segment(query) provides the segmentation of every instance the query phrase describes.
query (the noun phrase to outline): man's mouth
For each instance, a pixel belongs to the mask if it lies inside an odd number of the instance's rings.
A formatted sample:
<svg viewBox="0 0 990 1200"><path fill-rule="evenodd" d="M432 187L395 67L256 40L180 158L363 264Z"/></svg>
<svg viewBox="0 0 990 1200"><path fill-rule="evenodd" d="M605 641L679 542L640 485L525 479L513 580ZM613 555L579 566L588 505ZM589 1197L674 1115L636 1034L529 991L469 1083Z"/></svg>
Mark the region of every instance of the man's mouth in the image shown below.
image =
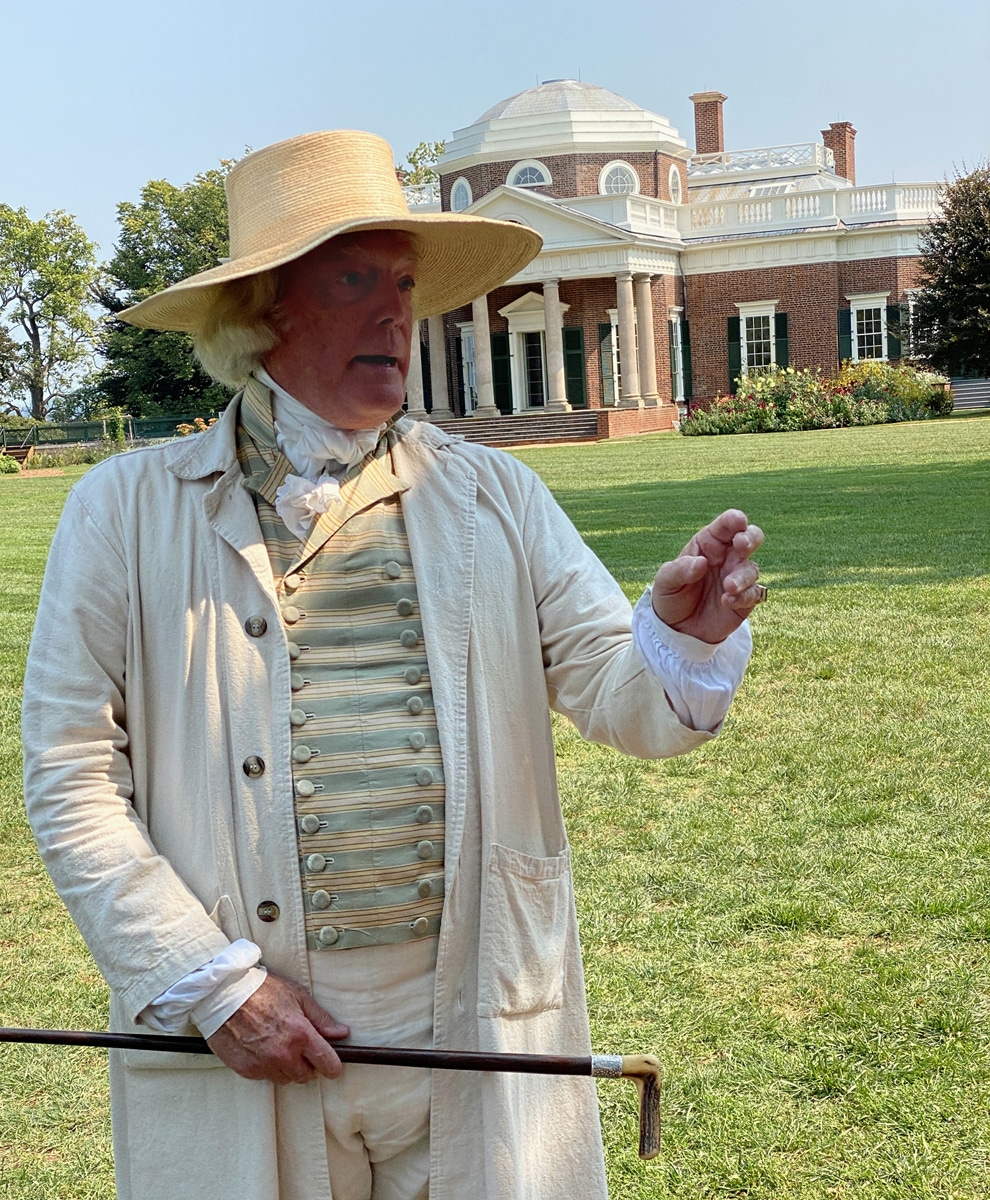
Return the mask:
<svg viewBox="0 0 990 1200"><path fill-rule="evenodd" d="M357 355L353 361L369 365L380 367L396 367L398 363L397 357L385 355Z"/></svg>

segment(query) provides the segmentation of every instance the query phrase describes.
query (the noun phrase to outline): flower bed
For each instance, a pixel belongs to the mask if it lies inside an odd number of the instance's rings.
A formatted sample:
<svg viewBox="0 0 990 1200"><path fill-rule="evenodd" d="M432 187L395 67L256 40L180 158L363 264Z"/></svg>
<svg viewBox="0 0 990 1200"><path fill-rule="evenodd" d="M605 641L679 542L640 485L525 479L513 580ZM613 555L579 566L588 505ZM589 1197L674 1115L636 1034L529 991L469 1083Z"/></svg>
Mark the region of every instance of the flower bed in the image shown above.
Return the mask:
<svg viewBox="0 0 990 1200"><path fill-rule="evenodd" d="M844 364L837 378L826 376L819 370L780 369L741 377L736 396L719 396L706 407L694 408L680 426L685 436L742 433L781 432L866 425L927 419L951 413L953 404L946 377L907 366L871 361Z"/></svg>

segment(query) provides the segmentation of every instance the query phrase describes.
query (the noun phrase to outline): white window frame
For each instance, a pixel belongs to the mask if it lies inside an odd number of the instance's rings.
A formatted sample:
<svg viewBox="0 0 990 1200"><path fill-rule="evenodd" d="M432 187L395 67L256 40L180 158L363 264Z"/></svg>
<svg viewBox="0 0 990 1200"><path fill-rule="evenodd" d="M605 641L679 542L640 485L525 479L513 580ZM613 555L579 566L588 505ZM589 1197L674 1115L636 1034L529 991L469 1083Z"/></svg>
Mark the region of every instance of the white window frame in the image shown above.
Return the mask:
<svg viewBox="0 0 990 1200"><path fill-rule="evenodd" d="M462 379L464 390L464 401L465 415L476 410L478 397L476 371L474 326L473 322L461 322L456 325L461 335L462 367Z"/></svg>
<svg viewBox="0 0 990 1200"><path fill-rule="evenodd" d="M602 195L631 195L640 193L640 182L638 174L632 166L624 160L612 160L603 167L599 175L598 186L598 192ZM633 185L631 191L613 192L606 191L606 182L608 174L617 167L628 173Z"/></svg>
<svg viewBox="0 0 990 1200"><path fill-rule="evenodd" d="M886 313L890 291L873 293L864 293L847 295L846 299L850 301L850 319L852 362L867 361L888 362L888 337ZM861 357L857 324L857 314L873 309L880 309L881 355L878 357Z"/></svg>
<svg viewBox="0 0 990 1200"><path fill-rule="evenodd" d="M680 172L676 165L671 165L668 177L668 188L672 203L677 204L683 203L683 184Z"/></svg>
<svg viewBox="0 0 990 1200"><path fill-rule="evenodd" d="M678 404L685 404L683 360L682 327L683 307L671 306L668 310L668 318L672 328L672 340L673 360L672 365L673 387L673 401Z"/></svg>
<svg viewBox="0 0 990 1200"><path fill-rule="evenodd" d="M769 317L769 338L770 362L753 368L755 370L768 370L776 366L776 351L775 324L776 310L779 303L779 299L754 302L736 303L740 318L741 375L747 374L750 369L749 359L750 355L747 333L747 318Z"/></svg>
<svg viewBox="0 0 990 1200"><path fill-rule="evenodd" d="M546 400L549 396L545 331L545 311L543 297L532 290L498 311L500 315L506 318L508 324L513 413L545 411ZM528 384L526 372L525 333L537 333L541 334L541 349L544 380L545 405L531 407L528 402ZM562 323L571 305L560 303Z"/></svg>
<svg viewBox="0 0 990 1200"><path fill-rule="evenodd" d="M454 183L451 188L450 196L451 200L451 211L455 212L459 212L463 211L473 203L473 191L468 180L463 177L459 177ZM458 189L463 187L467 191L467 199L466 203L460 206L455 206L454 201L455 194Z"/></svg>
<svg viewBox="0 0 990 1200"><path fill-rule="evenodd" d="M521 160L512 166L507 176L506 183L510 186L525 188L534 187L544 187L552 185L552 176L546 165L538 160ZM544 177L543 181L538 183L515 183L514 180L517 174L528 168L532 168L541 172Z"/></svg>

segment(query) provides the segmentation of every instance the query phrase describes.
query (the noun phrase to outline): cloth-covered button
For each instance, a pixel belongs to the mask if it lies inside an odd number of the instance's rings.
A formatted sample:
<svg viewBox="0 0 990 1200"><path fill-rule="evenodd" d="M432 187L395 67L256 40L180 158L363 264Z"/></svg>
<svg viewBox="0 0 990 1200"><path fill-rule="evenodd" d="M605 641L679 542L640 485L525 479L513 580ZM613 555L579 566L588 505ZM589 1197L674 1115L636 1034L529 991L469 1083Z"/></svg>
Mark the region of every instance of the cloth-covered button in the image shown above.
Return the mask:
<svg viewBox="0 0 990 1200"><path fill-rule="evenodd" d="M429 930L429 920L425 917L420 917L411 923L411 927L414 933L420 936L425 935Z"/></svg>
<svg viewBox="0 0 990 1200"><path fill-rule="evenodd" d="M290 687L293 691L297 691L303 688L307 684L305 679L299 672L292 672L290 675Z"/></svg>
<svg viewBox="0 0 990 1200"><path fill-rule="evenodd" d="M426 740L424 733L418 731L411 734L409 740L412 749L416 751L422 750L424 748Z"/></svg>
<svg viewBox="0 0 990 1200"><path fill-rule="evenodd" d="M313 756L313 752L309 746L300 744L293 747L292 754L293 761L297 763L304 763L309 761Z"/></svg>
<svg viewBox="0 0 990 1200"><path fill-rule="evenodd" d="M304 834L314 834L318 832L320 828L320 818L315 814L305 814L300 818L299 823L300 831Z"/></svg>
<svg viewBox="0 0 990 1200"><path fill-rule="evenodd" d="M290 724L297 727L304 725L307 719L307 715L305 711L299 708L291 708L289 715Z"/></svg>
<svg viewBox="0 0 990 1200"><path fill-rule="evenodd" d="M417 631L413 629L404 629L400 635L400 644L406 648L414 648L418 643L419 639L419 635Z"/></svg>
<svg viewBox="0 0 990 1200"><path fill-rule="evenodd" d="M329 892L321 889L314 892L311 897L311 901L312 907L318 910L324 910L330 907L333 898Z"/></svg>
<svg viewBox="0 0 990 1200"><path fill-rule="evenodd" d="M421 859L428 859L433 855L434 847L433 843L428 840L423 840L418 843L416 849L417 856Z"/></svg>
<svg viewBox="0 0 990 1200"><path fill-rule="evenodd" d="M297 796L304 797L311 797L315 792L316 788L312 780L308 779L300 779L295 782L295 792Z"/></svg>
<svg viewBox="0 0 990 1200"><path fill-rule="evenodd" d="M395 608L399 616L408 616L412 614L415 608L413 601L407 598L400 598L396 604Z"/></svg>
<svg viewBox="0 0 990 1200"><path fill-rule="evenodd" d="M267 630L267 622L265 618L261 616L255 615L247 618L244 625L245 629L249 636L256 638L263 637Z"/></svg>
<svg viewBox="0 0 990 1200"><path fill-rule="evenodd" d="M412 696L407 702L407 708L410 713L417 715L423 711L424 704L422 698L418 696Z"/></svg>
<svg viewBox="0 0 990 1200"><path fill-rule="evenodd" d="M434 781L434 775L431 769L425 767L417 770L415 778L418 785L423 787L431 785Z"/></svg>
<svg viewBox="0 0 990 1200"><path fill-rule="evenodd" d="M416 666L410 666L405 670L404 675L405 682L411 685L419 684L423 676L423 670Z"/></svg>
<svg viewBox="0 0 990 1200"><path fill-rule="evenodd" d="M302 615L300 608L290 605L282 609L282 617L284 622L288 624L293 624L299 621Z"/></svg>
<svg viewBox="0 0 990 1200"><path fill-rule="evenodd" d="M387 578L396 579L400 578L402 571L401 565L396 561L390 561L384 564L384 571Z"/></svg>
<svg viewBox="0 0 990 1200"><path fill-rule="evenodd" d="M260 902L256 909L257 915L261 921L268 923L274 922L278 920L280 915L280 909L277 903L271 900Z"/></svg>
<svg viewBox="0 0 990 1200"><path fill-rule="evenodd" d="M298 589L304 581L305 577L302 573L293 572L284 577L284 585L287 590L294 591Z"/></svg>
<svg viewBox="0 0 990 1200"><path fill-rule="evenodd" d="M334 926L326 926L319 929L316 935L317 941L322 945L327 946L335 944L339 938L339 932Z"/></svg>
<svg viewBox="0 0 990 1200"><path fill-rule="evenodd" d="M265 773L265 761L260 756L254 755L250 755L244 761L242 765L245 774L250 778L259 778Z"/></svg>
<svg viewBox="0 0 990 1200"><path fill-rule="evenodd" d="M287 648L290 660L296 660L300 656L301 650L299 645L291 641L287 643Z"/></svg>
<svg viewBox="0 0 990 1200"><path fill-rule="evenodd" d="M323 854L315 853L307 856L305 861L306 869L312 872L321 872L326 868L327 860Z"/></svg>
<svg viewBox="0 0 990 1200"><path fill-rule="evenodd" d="M434 884L432 879L423 879L419 881L417 889L419 897L424 899L429 898L434 894Z"/></svg>
<svg viewBox="0 0 990 1200"><path fill-rule="evenodd" d="M415 820L419 823L428 823L433 820L434 813L432 807L428 805L420 805L416 811Z"/></svg>

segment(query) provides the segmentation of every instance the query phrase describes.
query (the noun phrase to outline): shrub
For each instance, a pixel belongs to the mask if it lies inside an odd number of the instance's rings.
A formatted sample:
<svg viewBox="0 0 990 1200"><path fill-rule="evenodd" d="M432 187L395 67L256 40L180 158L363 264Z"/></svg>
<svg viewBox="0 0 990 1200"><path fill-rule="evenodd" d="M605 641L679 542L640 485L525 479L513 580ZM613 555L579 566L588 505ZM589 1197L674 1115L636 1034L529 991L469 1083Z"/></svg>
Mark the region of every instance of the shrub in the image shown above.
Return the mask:
<svg viewBox="0 0 990 1200"><path fill-rule="evenodd" d="M18 461L9 455L0 453L0 474L12 474L19 473L20 469Z"/></svg>
<svg viewBox="0 0 990 1200"><path fill-rule="evenodd" d="M781 432L866 425L945 416L952 410L952 399L946 378L905 365L871 361L844 364L837 378L826 377L820 370L796 370L790 367L742 376L736 396L719 396L706 407L694 408L681 425L681 432L687 436L738 433Z"/></svg>
<svg viewBox="0 0 990 1200"><path fill-rule="evenodd" d="M95 464L117 453L125 451L126 447L108 439L97 443L78 443L43 452L36 452L30 461L31 469L51 469L83 464Z"/></svg>
<svg viewBox="0 0 990 1200"><path fill-rule="evenodd" d="M218 418L212 417L208 421L200 417L195 417L192 423L179 423L176 427L177 433L183 437L202 432L216 424Z"/></svg>

